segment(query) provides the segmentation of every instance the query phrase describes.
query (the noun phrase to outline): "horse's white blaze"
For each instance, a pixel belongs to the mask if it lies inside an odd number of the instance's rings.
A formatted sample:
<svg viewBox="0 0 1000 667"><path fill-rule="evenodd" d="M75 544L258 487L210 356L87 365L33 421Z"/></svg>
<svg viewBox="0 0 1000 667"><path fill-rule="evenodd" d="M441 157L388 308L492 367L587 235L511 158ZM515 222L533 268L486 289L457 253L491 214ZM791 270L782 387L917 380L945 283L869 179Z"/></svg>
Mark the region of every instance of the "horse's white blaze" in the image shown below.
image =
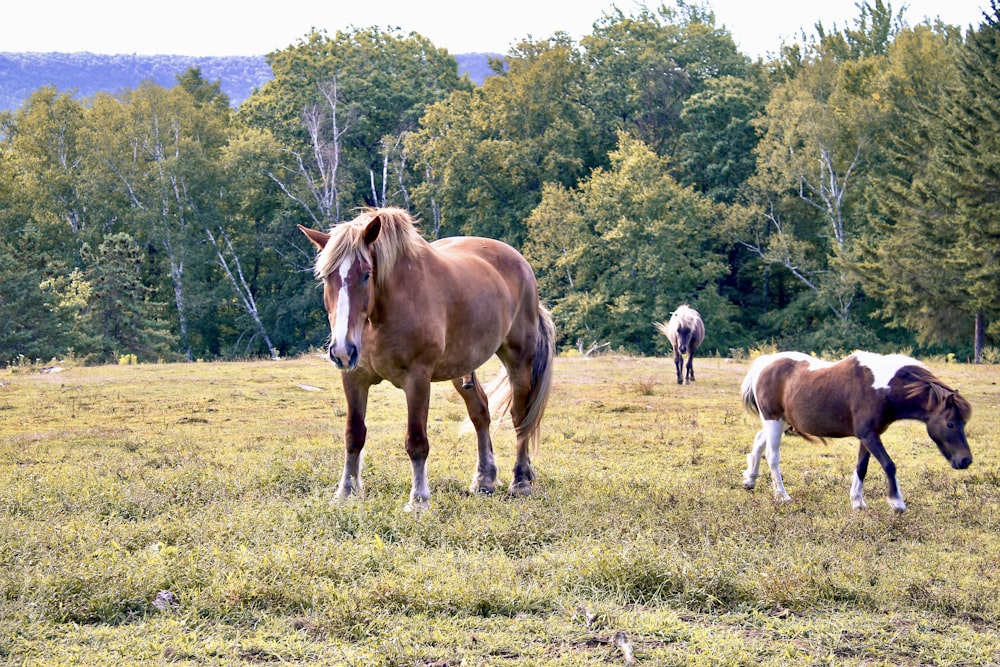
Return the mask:
<svg viewBox="0 0 1000 667"><path fill-rule="evenodd" d="M341 265L338 272L340 277L341 283L338 295L336 314L332 331L332 345L336 353L345 353L345 347L350 309L347 278L354 260L350 255Z"/></svg>
<svg viewBox="0 0 1000 667"><path fill-rule="evenodd" d="M924 366L922 363L910 357L901 354L881 355L863 351L856 351L852 356L856 359L858 364L868 368L872 373L874 378L872 386L875 390L888 388L891 380L902 367L909 366Z"/></svg>

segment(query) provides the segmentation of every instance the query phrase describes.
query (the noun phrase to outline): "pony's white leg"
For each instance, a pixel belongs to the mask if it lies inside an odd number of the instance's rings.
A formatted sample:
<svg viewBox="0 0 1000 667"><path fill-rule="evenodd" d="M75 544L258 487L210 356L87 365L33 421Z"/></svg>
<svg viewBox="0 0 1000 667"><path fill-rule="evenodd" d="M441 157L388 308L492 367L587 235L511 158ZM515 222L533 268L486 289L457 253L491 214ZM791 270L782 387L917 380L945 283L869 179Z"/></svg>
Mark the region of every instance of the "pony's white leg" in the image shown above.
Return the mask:
<svg viewBox="0 0 1000 667"><path fill-rule="evenodd" d="M899 513L906 512L907 506L900 491L897 496L891 496L887 497L887 502L892 509Z"/></svg>
<svg viewBox="0 0 1000 667"><path fill-rule="evenodd" d="M864 482L859 475L857 471L854 472L850 493L850 497L852 504L852 509L859 510L867 509L868 506L863 497L863 492Z"/></svg>
<svg viewBox="0 0 1000 667"><path fill-rule="evenodd" d="M744 488L750 490L754 488L759 471L759 467L766 443L766 434L763 428L755 435L753 447L746 457L748 466L744 473L743 480Z"/></svg>
<svg viewBox="0 0 1000 667"><path fill-rule="evenodd" d="M784 420L765 420L762 431L766 434L766 455L771 474L772 487L775 498L783 502L788 502L792 500L785 489L780 470L780 445L784 427Z"/></svg>

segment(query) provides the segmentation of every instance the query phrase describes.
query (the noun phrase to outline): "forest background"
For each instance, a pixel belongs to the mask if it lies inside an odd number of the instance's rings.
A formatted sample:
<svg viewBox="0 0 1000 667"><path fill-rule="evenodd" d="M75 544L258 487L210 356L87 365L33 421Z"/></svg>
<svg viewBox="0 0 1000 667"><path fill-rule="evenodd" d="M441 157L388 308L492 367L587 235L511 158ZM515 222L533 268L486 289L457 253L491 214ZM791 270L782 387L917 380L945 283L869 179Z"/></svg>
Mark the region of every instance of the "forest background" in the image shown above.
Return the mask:
<svg viewBox="0 0 1000 667"><path fill-rule="evenodd" d="M903 12L880 0L860 4L852 26L816 29L768 62L745 57L706 7L680 2L630 14L609 11L577 43L564 34L522 43L491 63L494 73L479 85L458 73L455 57L418 34L364 27L330 35L316 31L266 57L274 77L234 108L218 81L208 81L197 66L180 73L171 88L154 83L83 98L52 86L36 89L20 108L0 115L0 365L70 358L90 363L292 356L321 346L329 331L311 270L313 251L295 224L323 228L355 216L361 206L401 205L418 215L427 239L467 233L501 239L523 251L537 272L542 300L552 308L562 349L604 347L635 354L662 354L669 346L652 325L684 302L700 310L707 324L706 350L727 355L762 344L831 354L859 348L955 355L962 360L997 361L1000 324L1000 4L994 0L978 26L969 30L926 20L911 24Z"/></svg>

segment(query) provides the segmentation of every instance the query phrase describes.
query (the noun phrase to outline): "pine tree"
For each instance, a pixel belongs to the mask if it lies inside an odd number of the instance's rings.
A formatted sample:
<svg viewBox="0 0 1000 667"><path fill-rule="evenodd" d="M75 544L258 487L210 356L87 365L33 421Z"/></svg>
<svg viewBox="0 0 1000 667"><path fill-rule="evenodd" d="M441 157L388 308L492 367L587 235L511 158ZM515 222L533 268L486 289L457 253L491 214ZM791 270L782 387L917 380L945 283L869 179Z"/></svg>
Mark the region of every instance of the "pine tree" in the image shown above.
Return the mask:
<svg viewBox="0 0 1000 667"><path fill-rule="evenodd" d="M969 32L955 59L957 75L952 85L914 110L906 120L914 125L896 131L897 169L894 180L886 181L882 214L889 221L887 235L869 254L869 261L854 266L865 278L867 291L880 297L885 305L881 313L897 326L913 328L923 342L956 342L973 334L974 359L979 362L987 333L1000 334L1000 314L998 261L1000 257L1000 0L991 0L992 12L976 30Z"/></svg>

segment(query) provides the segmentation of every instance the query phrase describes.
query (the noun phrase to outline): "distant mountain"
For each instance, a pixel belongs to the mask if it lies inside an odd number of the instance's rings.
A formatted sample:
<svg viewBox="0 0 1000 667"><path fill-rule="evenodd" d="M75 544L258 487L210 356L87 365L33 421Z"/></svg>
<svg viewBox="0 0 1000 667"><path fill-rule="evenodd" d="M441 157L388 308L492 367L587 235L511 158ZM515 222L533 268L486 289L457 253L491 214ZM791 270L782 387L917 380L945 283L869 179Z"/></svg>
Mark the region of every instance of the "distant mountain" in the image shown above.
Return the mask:
<svg viewBox="0 0 1000 667"><path fill-rule="evenodd" d="M237 106L274 76L264 56L198 57L167 55L103 55L86 52L66 53L0 52L0 110L14 110L20 107L34 90L50 84L61 92L73 92L81 97L90 97L99 92L114 93L124 89L135 89L142 81L151 80L165 87L176 85L176 77L192 67L199 67L206 81L219 81L222 91L228 95L233 106ZM488 62L490 57L501 57L497 54L473 53L456 55L459 73L466 74L479 86L491 72Z"/></svg>

